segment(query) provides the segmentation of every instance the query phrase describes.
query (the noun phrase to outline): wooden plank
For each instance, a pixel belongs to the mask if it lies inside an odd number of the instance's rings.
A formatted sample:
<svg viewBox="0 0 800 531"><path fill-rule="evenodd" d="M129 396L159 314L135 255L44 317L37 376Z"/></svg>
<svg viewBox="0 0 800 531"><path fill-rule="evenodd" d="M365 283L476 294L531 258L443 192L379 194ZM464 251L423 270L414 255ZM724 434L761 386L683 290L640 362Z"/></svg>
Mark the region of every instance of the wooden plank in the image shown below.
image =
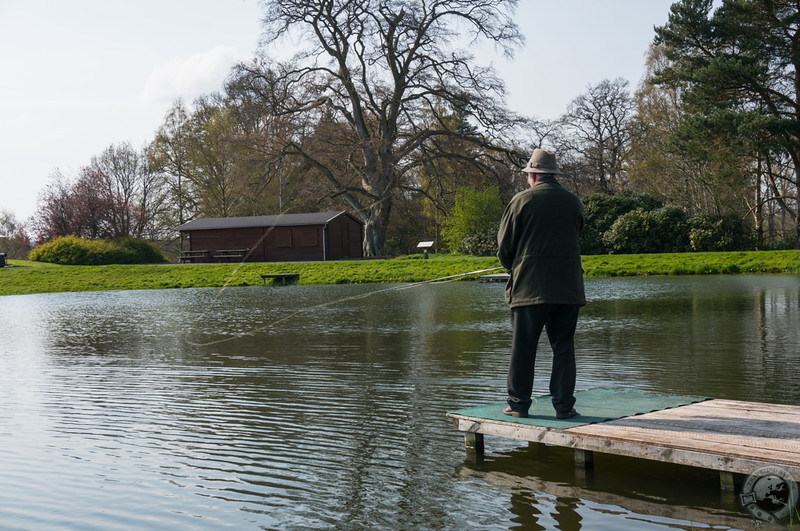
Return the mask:
<svg viewBox="0 0 800 531"><path fill-rule="evenodd" d="M727 455L762 455L766 458L771 459L775 456L782 456L786 459L800 462L800 451L796 444L782 444L785 440L745 438L730 436L704 436L700 434L694 434L690 436L681 432L673 432L639 429L614 429L596 428L581 430L580 433L611 439L635 439L670 447L717 451L723 452Z"/></svg>
<svg viewBox="0 0 800 531"><path fill-rule="evenodd" d="M691 424L685 423L678 426L673 422L663 422L656 421L645 421L627 424L618 423L614 424L598 424L586 429L575 429L583 432L609 436L628 437L633 433L648 433L654 436L660 436L666 440L673 439L691 441L734 441L738 445L756 448L764 448L793 453L800 453L800 440L795 438L787 438L783 435L773 434L766 430L760 432L747 426L729 426L724 429L714 426L709 427L704 423L697 423L695 429L690 429Z"/></svg>
<svg viewBox="0 0 800 531"><path fill-rule="evenodd" d="M574 455L575 463L576 467L583 469L589 469L593 468L594 462L594 454L593 452L580 449L574 449Z"/></svg>
<svg viewBox="0 0 800 531"><path fill-rule="evenodd" d="M800 479L800 462L783 452L762 450L756 458L737 445L702 441L703 444L681 437L668 437L630 430L613 432L598 431L602 424L584 426L563 430L544 428L510 422L491 421L453 416L456 427L459 431L466 431L578 449L687 465L723 471L747 474L766 464L773 464L783 467L796 479Z"/></svg>
<svg viewBox="0 0 800 531"><path fill-rule="evenodd" d="M709 431L744 428L751 426L757 427L760 435L772 434L786 438L797 438L800 434L800 423L797 418L792 419L787 417L780 418L763 414L750 416L745 416L740 413L733 413L729 411L719 410L698 413L692 412L682 412L677 410L670 412L655 412L647 414L646 421L651 423L660 422L665 425L672 421L676 426L693 424L698 426L702 425L708 427ZM627 417L624 421L630 424L642 417L638 416Z"/></svg>
<svg viewBox="0 0 800 531"><path fill-rule="evenodd" d="M715 399L695 404L690 404L694 406L705 405L713 407L728 409L739 409L749 411L761 411L773 413L785 413L796 418L800 413L800 406L794 405L777 404L754 402L748 402L723 399Z"/></svg>
<svg viewBox="0 0 800 531"><path fill-rule="evenodd" d="M733 403L729 401L710 400L683 406L649 413L647 414L658 414L665 417L675 416L676 418L689 417L707 417L733 419L760 420L775 422L783 422L800 426L800 407L754 404L755 407L748 407L740 403Z"/></svg>
<svg viewBox="0 0 800 531"><path fill-rule="evenodd" d="M615 431L624 432L627 437L632 432L648 433L654 435L660 434L666 439L720 441L734 442L743 446L768 447L790 452L800 452L800 442L795 435L798 426L796 422L779 422L752 420L743 417L727 418L721 415L716 417L706 416L686 415L690 406L677 408L640 415L592 425L583 426L577 429L587 428L583 431L613 436Z"/></svg>
<svg viewBox="0 0 800 531"><path fill-rule="evenodd" d="M185 251L180 251L179 260L182 263L186 261L194 262L196 258L197 259L205 259L210 251L206 250L183 250Z"/></svg>
<svg viewBox="0 0 800 531"><path fill-rule="evenodd" d="M730 472L722 471L720 473L720 487L722 491L729 492L735 492L735 474Z"/></svg>
<svg viewBox="0 0 800 531"><path fill-rule="evenodd" d="M248 248L238 249L216 250L212 256L216 258L231 257L242 257L251 249Z"/></svg>
<svg viewBox="0 0 800 531"><path fill-rule="evenodd" d="M800 467L800 452L788 452L782 449L771 449L754 446L743 446L734 438L715 440L683 437L681 433L667 432L658 432L654 430L627 430L623 432L604 429L600 426L585 426L569 432L598 437L613 443L624 440L635 441L652 445L657 445L666 449L684 449L694 451L711 452L721 456L732 458L757 458L772 463L796 464Z"/></svg>
<svg viewBox="0 0 800 531"><path fill-rule="evenodd" d="M764 449L800 454L800 414L794 418L783 416L778 420L744 417L727 409L725 404L716 404L712 401L708 401L601 423L585 431L607 436L630 436L631 432L649 433L654 436L660 434L667 440L672 439L697 440L730 443L756 451Z"/></svg>

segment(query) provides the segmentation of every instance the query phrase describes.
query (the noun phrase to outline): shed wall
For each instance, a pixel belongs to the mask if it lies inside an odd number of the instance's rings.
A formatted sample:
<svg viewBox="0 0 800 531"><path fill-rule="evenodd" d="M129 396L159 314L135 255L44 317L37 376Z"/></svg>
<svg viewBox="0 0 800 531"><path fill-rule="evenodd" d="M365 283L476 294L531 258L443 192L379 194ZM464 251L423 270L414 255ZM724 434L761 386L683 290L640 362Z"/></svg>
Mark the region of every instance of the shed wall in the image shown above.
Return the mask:
<svg viewBox="0 0 800 531"><path fill-rule="evenodd" d="M248 248L254 250L248 259L250 261L264 261L263 249L256 248L263 234L263 228L247 228L245 229L217 229L211 230L189 231L190 251L207 250L212 255L219 250L243 249Z"/></svg>
<svg viewBox="0 0 800 531"><path fill-rule="evenodd" d="M266 257L265 261L323 261L323 249L322 226L297 226L295 227L275 227L267 229L267 233L263 243L265 250Z"/></svg>
<svg viewBox="0 0 800 531"><path fill-rule="evenodd" d="M213 256L218 250L251 249L246 261L253 262L315 261L346 259L363 257L362 247L363 229L360 222L346 213L335 218L326 225L313 225L195 230L186 231L189 236L189 249L193 251L208 250L211 261L216 261Z"/></svg>
<svg viewBox="0 0 800 531"><path fill-rule="evenodd" d="M328 226L328 247L327 251L328 259L333 260L355 258L359 258L363 257L362 246L363 237L361 224L350 216L346 215L342 215L331 221Z"/></svg>

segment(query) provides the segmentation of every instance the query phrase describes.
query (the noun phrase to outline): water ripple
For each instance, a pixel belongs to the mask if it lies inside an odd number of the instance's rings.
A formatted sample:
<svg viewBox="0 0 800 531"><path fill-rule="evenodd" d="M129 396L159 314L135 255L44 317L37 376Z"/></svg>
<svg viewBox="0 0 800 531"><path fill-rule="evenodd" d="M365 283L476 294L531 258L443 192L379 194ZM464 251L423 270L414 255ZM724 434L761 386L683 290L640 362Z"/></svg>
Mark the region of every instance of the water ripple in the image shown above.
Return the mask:
<svg viewBox="0 0 800 531"><path fill-rule="evenodd" d="M598 517L608 506L542 492L522 494L514 483L539 473L551 491L561 489L569 461L527 461L518 441L492 440L493 454L475 468L465 467L460 440L443 413L503 397L510 328L501 290L497 285L450 284L389 293L312 310L315 305L370 292L370 286L304 287L69 294L4 298L9 323L0 330L0 528L7 529L217 529L221 527L280 529L341 528L509 529L516 526L547 528L563 510L602 525L635 528L638 513L623 509L615 516ZM739 278L731 289L716 283L711 290L686 280L682 290L663 280L588 283L594 299L583 311L578 337L580 386L613 385L692 394L699 389L744 400L756 388L768 399L800 401L795 374L784 369L800 348L796 323L800 315L796 279L768 280L763 294L748 298L753 282ZM536 388L544 393L550 356L545 341L537 363ZM271 324L292 312L299 299L309 309L297 317ZM680 528L684 523L671 519L662 526ZM747 369L757 363L761 376Z"/></svg>

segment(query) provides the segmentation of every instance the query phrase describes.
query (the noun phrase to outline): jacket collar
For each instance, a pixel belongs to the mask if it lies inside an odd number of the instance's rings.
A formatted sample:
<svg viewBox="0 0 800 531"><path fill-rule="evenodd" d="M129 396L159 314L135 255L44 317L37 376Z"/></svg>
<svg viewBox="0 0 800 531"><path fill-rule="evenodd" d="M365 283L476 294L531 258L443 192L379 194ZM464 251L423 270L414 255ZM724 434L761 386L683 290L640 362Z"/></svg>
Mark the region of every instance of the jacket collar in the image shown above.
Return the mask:
<svg viewBox="0 0 800 531"><path fill-rule="evenodd" d="M555 183L557 184L558 182L554 176L548 174L544 174L537 178L537 183L533 186L537 186L540 184L547 184L545 183L551 184Z"/></svg>

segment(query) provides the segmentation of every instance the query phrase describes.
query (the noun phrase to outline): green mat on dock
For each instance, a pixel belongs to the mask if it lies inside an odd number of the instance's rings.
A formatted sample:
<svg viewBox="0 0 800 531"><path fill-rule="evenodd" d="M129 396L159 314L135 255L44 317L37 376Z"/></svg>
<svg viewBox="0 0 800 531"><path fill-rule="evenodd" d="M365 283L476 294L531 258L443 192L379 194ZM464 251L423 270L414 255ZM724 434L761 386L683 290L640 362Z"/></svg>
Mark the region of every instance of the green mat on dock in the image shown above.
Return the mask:
<svg viewBox="0 0 800 531"><path fill-rule="evenodd" d="M502 411L507 402L500 402L467 408L452 412L451 414L552 428L570 428L582 425L601 422L676 407L706 400L706 397L667 395L642 390L626 389L598 388L575 392L576 401L575 408L581 415L563 420L556 419L549 395L536 397L527 418L517 418L505 415Z"/></svg>

